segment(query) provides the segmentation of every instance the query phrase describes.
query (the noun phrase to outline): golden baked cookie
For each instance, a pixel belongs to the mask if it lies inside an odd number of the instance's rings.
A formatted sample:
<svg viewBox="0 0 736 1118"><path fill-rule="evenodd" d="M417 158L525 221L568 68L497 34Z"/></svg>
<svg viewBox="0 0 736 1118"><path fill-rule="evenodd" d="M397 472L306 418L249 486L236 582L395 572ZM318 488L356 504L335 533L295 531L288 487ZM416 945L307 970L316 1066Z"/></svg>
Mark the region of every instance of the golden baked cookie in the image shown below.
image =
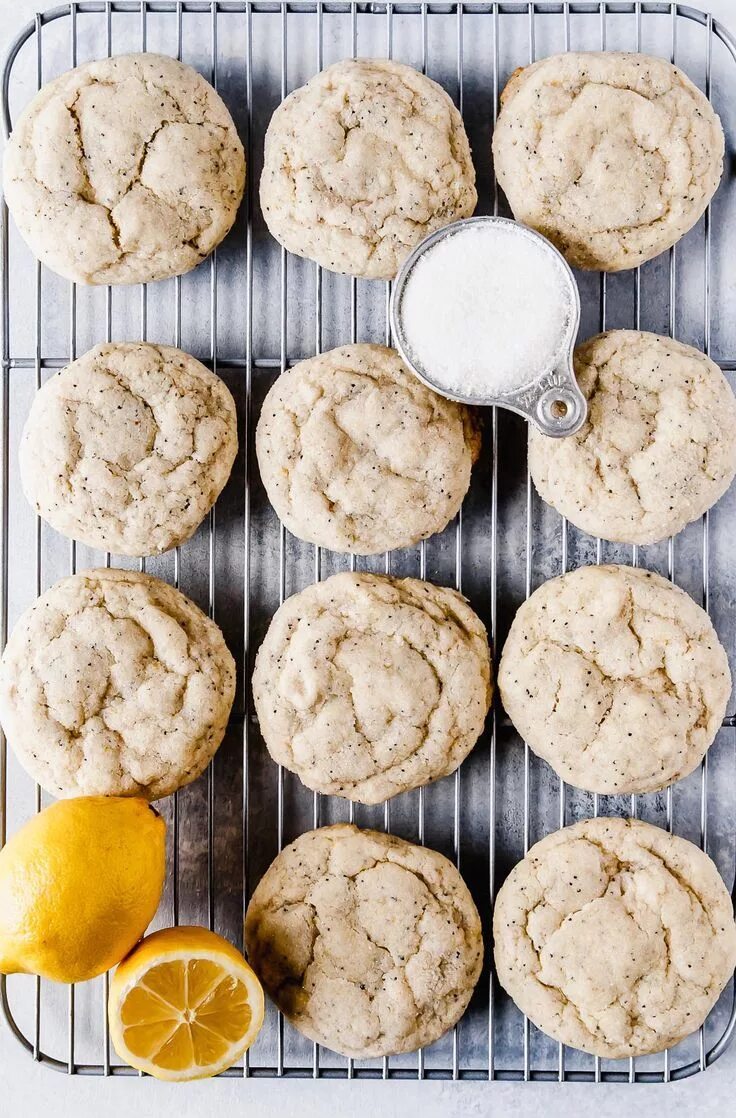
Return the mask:
<svg viewBox="0 0 736 1118"><path fill-rule="evenodd" d="M288 598L275 615L257 656L253 680L254 702L264 740L274 760L297 774L310 789L366 803L375 803L453 772L474 746L483 729L491 697L491 662L485 627L463 597L455 591L418 580L393 578L360 573L341 573Z"/></svg>
<svg viewBox="0 0 736 1118"><path fill-rule="evenodd" d="M438 1039L459 1020L466 1008L482 969L483 946L480 919L469 891L455 866L439 853L389 835L341 824L305 833L277 856L253 893L245 918L245 945L250 962L273 1000L295 1027L307 1037L344 1055L361 1059L410 1052Z"/></svg>
<svg viewBox="0 0 736 1118"><path fill-rule="evenodd" d="M156 280L190 271L216 247L233 224L245 184L245 157L232 118L217 92L194 69L166 56L142 52L88 62L45 84L21 113L5 149L3 186L7 204L20 232L37 258L57 273L81 284L126 284Z"/></svg>
<svg viewBox="0 0 736 1118"><path fill-rule="evenodd" d="M235 691L235 664L218 626L178 590L156 578L134 571L104 568L88 570L61 580L44 593L17 621L0 662L0 721L19 760L35 780L53 796L98 795L142 795L153 801L196 779L206 767L223 739Z"/></svg>
<svg viewBox="0 0 736 1118"><path fill-rule="evenodd" d="M723 167L724 137L720 121L706 98L682 71L663 59L640 54L609 51L554 55L515 72L502 94L502 108L493 133L494 171L516 218L547 236L578 267L612 272L635 267L672 246L699 220L719 183Z"/></svg>
<svg viewBox="0 0 736 1118"><path fill-rule="evenodd" d="M712 860L691 842L636 819L595 818L559 830L535 844L504 882L496 900L493 922L495 968L499 982L536 1026L560 1042L604 1058L627 1058L659 1052L679 1042L702 1024L731 976L736 964L736 929L730 895Z"/></svg>
<svg viewBox="0 0 736 1118"><path fill-rule="evenodd" d="M586 566L543 583L519 609L512 624L499 664L498 684L505 709L521 736L564 780L580 788L604 794L638 793L661 789L691 772L700 762L721 726L732 687L728 659L707 614L682 590L652 571L624 566Z"/></svg>
<svg viewBox="0 0 736 1118"><path fill-rule="evenodd" d="M329 270L372 279L392 279L415 245L435 229L472 214L476 204L475 173L462 118L447 93L437 83L408 66L390 60L364 59L336 62L287 97L273 115L266 135L264 167L260 187L261 206L270 232L288 251L312 259Z"/></svg>
<svg viewBox="0 0 736 1118"><path fill-rule="evenodd" d="M702 352L675 340L642 331L616 330L593 337L574 350L575 377L588 402L587 421L576 434L562 439L549 439L529 424L529 468L540 496L576 526L593 535L614 541L645 545L673 535L698 518L722 496L736 475L736 398L720 368Z"/></svg>
<svg viewBox="0 0 736 1118"><path fill-rule="evenodd" d="M413 375L394 350L377 345L361 344L341 347L302 362L280 376L265 397L256 433L256 448L261 477L272 505L290 532L300 538L335 551L370 554L412 545L444 529L457 513L470 484L471 468L481 448L478 428L469 409L432 392Z"/></svg>
<svg viewBox="0 0 736 1118"><path fill-rule="evenodd" d="M225 383L192 357L176 348L142 343L108 343L97 346L46 382L35 396L23 432L18 455L25 496L40 515L61 533L95 548L133 556L161 553L183 542L195 532L226 484L237 452L237 418L234 400Z"/></svg>

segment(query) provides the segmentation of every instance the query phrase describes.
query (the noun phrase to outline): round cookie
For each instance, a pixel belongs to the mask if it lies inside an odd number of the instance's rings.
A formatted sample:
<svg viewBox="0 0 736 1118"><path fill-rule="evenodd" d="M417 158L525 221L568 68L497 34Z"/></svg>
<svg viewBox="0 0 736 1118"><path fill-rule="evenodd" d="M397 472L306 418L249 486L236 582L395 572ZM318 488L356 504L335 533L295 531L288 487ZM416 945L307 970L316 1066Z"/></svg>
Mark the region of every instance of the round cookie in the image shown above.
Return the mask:
<svg viewBox="0 0 736 1118"><path fill-rule="evenodd" d="M277 610L257 656L253 680L253 699L264 740L273 759L298 775L307 788L365 803L375 803L454 772L482 732L491 697L491 662L485 627L463 597L452 590L410 578L401 580L361 573L340 573L291 597Z"/></svg>
<svg viewBox="0 0 736 1118"><path fill-rule="evenodd" d="M582 530L608 540L646 545L674 534L699 517L723 495L736 473L736 399L720 368L700 351L668 338L638 331L618 330L592 337L574 352L575 377L588 402L587 422L575 435L555 441L529 426L529 465L536 488L543 499Z"/></svg>
<svg viewBox="0 0 736 1118"><path fill-rule="evenodd" d="M340 823L303 834L275 858L253 894L245 919L245 944L249 960L273 1000L294 1026L307 1037L345 1056L363 1059L413 1051L438 1039L459 1020L467 1006L482 969L483 946L480 919L470 893L455 866L439 853L382 833Z"/></svg>
<svg viewBox="0 0 736 1118"><path fill-rule="evenodd" d="M22 765L45 790L58 798L79 795L141 795L155 801L198 777L212 758L224 735L235 692L235 665L218 626L175 588L143 573L105 568L90 570L62 579L35 601L16 623L0 663L0 721Z"/></svg>
<svg viewBox="0 0 736 1118"><path fill-rule="evenodd" d="M126 284L156 280L190 271L220 243L233 224L245 183L245 156L232 119L219 95L195 70L169 57L143 52L89 62L44 85L21 114L6 147L4 159L4 196L21 234L37 258L58 274L82 284Z"/></svg>
<svg viewBox="0 0 736 1118"><path fill-rule="evenodd" d="M634 1057L663 1051L699 1028L731 976L736 962L736 936L731 899L713 861L691 842L636 819L595 818L561 829L538 842L512 871L498 893L493 920L495 967L501 985L536 1026L560 1042L604 1058Z"/></svg>
<svg viewBox="0 0 736 1118"><path fill-rule="evenodd" d="M298 537L331 550L367 554L409 546L444 529L459 510L470 483L471 468L480 451L479 431L468 409L429 390L409 371L395 351L378 345L361 344L341 347L300 363L279 377L265 398L256 433L256 448L261 476L270 501L289 531Z"/></svg>
<svg viewBox="0 0 736 1118"><path fill-rule="evenodd" d="M37 512L60 532L91 547L134 556L164 552L190 538L216 500L229 477L238 447L236 407L225 383L190 356L173 347L136 343L107 343L94 348L51 379L36 393L23 433L18 456L24 493Z"/></svg>
<svg viewBox="0 0 736 1118"><path fill-rule="evenodd" d="M732 688L727 656L706 613L683 591L652 571L614 565L584 567L546 582L520 607L513 621L499 665L498 684L505 709L521 736L564 780L580 788L604 794L635 793L657 790L687 775L699 764L721 725Z"/></svg>
<svg viewBox="0 0 736 1118"><path fill-rule="evenodd" d="M724 137L720 121L706 98L682 71L663 59L636 53L608 52L558 54L516 71L502 93L502 108L492 137L495 173L516 218L547 236L575 267L613 271L632 268L671 247L699 220L719 183L723 167Z"/></svg>
<svg viewBox="0 0 736 1118"><path fill-rule="evenodd" d="M270 232L289 251L313 260L329 270L372 279L392 279L413 248L432 231L473 213L477 200L474 168L462 119L447 93L436 83L410 67L392 60L344 60L330 66L287 97L273 114L265 139L265 161L260 187L261 206Z"/></svg>

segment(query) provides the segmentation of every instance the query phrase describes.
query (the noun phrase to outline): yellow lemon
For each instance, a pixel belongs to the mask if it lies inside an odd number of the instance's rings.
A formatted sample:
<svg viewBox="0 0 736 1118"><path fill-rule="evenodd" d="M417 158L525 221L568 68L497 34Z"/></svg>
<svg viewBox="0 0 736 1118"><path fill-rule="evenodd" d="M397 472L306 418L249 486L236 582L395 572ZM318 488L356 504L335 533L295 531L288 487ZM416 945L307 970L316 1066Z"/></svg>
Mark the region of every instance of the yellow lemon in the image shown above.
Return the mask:
<svg viewBox="0 0 736 1118"><path fill-rule="evenodd" d="M61 982L78 982L97 976L119 962L141 938L156 911L162 893L165 870L165 823L142 798L93 796L60 801L42 810L11 837L0 853L0 973L34 973Z"/></svg>
<svg viewBox="0 0 736 1118"><path fill-rule="evenodd" d="M152 933L121 963L111 981L108 1010L111 1036L117 1054L130 1065L160 1079L184 1081L215 1075L234 1064L255 1039L263 1022L264 994L256 975L238 950L219 935L200 927L175 927Z"/></svg>

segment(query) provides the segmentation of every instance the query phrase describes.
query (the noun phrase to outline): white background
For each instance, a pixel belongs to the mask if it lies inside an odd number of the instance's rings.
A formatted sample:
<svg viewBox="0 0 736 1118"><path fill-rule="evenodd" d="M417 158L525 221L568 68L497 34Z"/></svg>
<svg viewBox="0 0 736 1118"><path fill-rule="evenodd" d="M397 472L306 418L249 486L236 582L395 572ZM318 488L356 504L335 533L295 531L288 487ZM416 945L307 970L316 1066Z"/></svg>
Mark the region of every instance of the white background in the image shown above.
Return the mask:
<svg viewBox="0 0 736 1118"><path fill-rule="evenodd" d="M333 1114L353 1118L406 1118L421 1108L421 1118L477 1118L491 1114L553 1118L571 1113L604 1117L629 1114L636 1108L645 1106L650 1115L675 1114L680 1118L697 1115L719 1118L736 1110L736 1043L714 1067L684 1083L661 1085L524 1084L373 1082L220 1080L195 1084L171 1085L125 1077L113 1079L70 1077L36 1066L0 1024L0 1115L4 1118L119 1118L169 1118L196 1118L241 1113L251 1118L330 1118ZM0 0L0 45L2 49L19 27L34 14L40 0ZM700 0L698 5L736 27L735 0Z"/></svg>

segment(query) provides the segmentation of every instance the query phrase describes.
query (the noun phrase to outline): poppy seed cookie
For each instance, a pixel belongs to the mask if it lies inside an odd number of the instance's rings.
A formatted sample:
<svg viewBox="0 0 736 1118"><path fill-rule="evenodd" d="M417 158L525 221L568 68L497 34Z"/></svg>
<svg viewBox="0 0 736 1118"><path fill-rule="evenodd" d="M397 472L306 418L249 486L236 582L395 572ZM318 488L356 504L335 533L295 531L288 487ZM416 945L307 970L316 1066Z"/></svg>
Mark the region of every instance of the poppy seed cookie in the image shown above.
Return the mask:
<svg viewBox="0 0 736 1118"><path fill-rule="evenodd" d="M575 267L612 271L633 268L671 247L698 221L718 186L723 168L724 136L720 121L706 98L682 71L663 59L640 54L608 51L554 55L515 72L502 93L502 108L493 133L494 171L516 218L549 237Z"/></svg>
<svg viewBox="0 0 736 1118"><path fill-rule="evenodd" d="M614 565L584 567L546 582L517 610L499 665L498 684L504 706L520 735L564 780L580 788L604 794L635 793L657 790L687 775L699 764L721 725L732 688L728 660L707 614L683 591L654 572Z"/></svg>
<svg viewBox="0 0 736 1118"><path fill-rule="evenodd" d="M278 855L256 888L246 913L244 938L249 960L271 997L295 1027L307 1037L344 1055L360 1059L411 1052L438 1039L459 1020L466 1008L482 969L483 946L480 919L469 891L454 865L440 854L389 835L342 824L305 833Z"/></svg>
<svg viewBox="0 0 736 1118"><path fill-rule="evenodd" d="M256 433L256 449L262 479L272 505L288 529L298 537L332 550L368 554L409 546L444 529L458 511L469 486L471 469L480 449L479 431L467 407L443 398L423 385L408 369L395 351L378 345L359 344L341 347L297 364L277 379L264 401Z"/></svg>
<svg viewBox="0 0 736 1118"><path fill-rule="evenodd" d="M702 1024L731 976L736 962L736 936L731 897L712 860L691 842L636 819L596 818L559 830L536 843L503 883L496 900L493 922L495 967L500 984L535 1025L560 1042L604 1058L627 1058L659 1052L679 1042Z"/></svg>
<svg viewBox="0 0 736 1118"><path fill-rule="evenodd" d="M238 447L236 410L232 396L223 381L186 353L174 348L143 343L110 343L97 346L51 379L36 394L22 435L19 456L24 493L37 512L60 532L92 547L127 555L148 555L165 551L189 539L217 499L230 474Z"/></svg>
<svg viewBox="0 0 736 1118"><path fill-rule="evenodd" d="M274 760L296 773L310 789L373 804L454 772L480 736L491 700L491 661L484 625L460 594L423 581L342 572L287 599L274 616L257 656L253 680L254 702L264 740Z"/></svg>
<svg viewBox="0 0 736 1118"><path fill-rule="evenodd" d="M170 57L144 52L87 62L43 86L18 118L4 153L4 185L6 201L20 232L36 257L58 274L81 284L126 284L156 280L190 271L216 247L233 224L246 181L244 152L228 110L212 86L194 70Z"/></svg>
<svg viewBox="0 0 736 1118"><path fill-rule="evenodd" d="M587 421L577 433L564 439L550 439L529 425L529 466L536 487L543 499L582 530L608 540L648 545L676 533L711 507L724 494L736 473L736 399L722 371L704 353L671 339L640 331L616 330L593 337L575 350L574 358L575 376L588 402Z"/></svg>
<svg viewBox="0 0 736 1118"><path fill-rule="evenodd" d="M89 570L60 580L40 597L17 621L0 662L0 719L9 741L26 770L51 795L65 797L79 795L142 795L154 801L195 779L205 769L223 739L235 691L235 665L218 626L180 592L164 582L139 572L105 568Z"/></svg>
<svg viewBox="0 0 736 1118"><path fill-rule="evenodd" d="M477 199L474 168L462 119L447 93L435 82L410 67L387 59L342 60L321 72L283 101L271 119L265 139L265 161L260 187L261 206L270 232L288 251L314 260L327 269L371 279L393 279L404 259L423 238L436 229L473 213Z"/></svg>

